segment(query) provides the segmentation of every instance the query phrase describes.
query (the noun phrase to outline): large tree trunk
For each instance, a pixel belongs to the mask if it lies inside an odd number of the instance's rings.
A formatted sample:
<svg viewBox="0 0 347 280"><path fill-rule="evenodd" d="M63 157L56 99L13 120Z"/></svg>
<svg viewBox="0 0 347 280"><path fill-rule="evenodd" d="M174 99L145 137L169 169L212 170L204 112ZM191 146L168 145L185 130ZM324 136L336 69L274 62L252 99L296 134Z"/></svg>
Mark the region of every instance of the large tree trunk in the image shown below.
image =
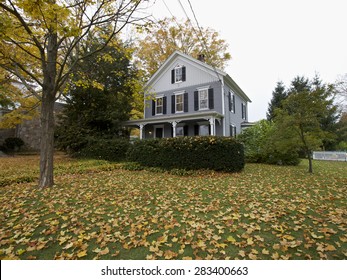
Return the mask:
<svg viewBox="0 0 347 280"><path fill-rule="evenodd" d="M312 174L313 172L312 156L312 152L311 151L307 151L307 155L309 162L309 168L308 172Z"/></svg>
<svg viewBox="0 0 347 280"><path fill-rule="evenodd" d="M54 143L54 104L55 100L51 98L51 96L44 95L42 100L41 111L41 132L40 155L40 171L39 188L52 187L54 183L53 176L53 165Z"/></svg>
<svg viewBox="0 0 347 280"><path fill-rule="evenodd" d="M40 165L40 169L39 188L52 187L54 183L53 176L53 167L54 145L54 108L56 92L56 85L55 87L57 73L56 68L58 44L57 43L57 35L54 30L48 35L47 44L47 60L43 62L43 73L44 77L43 82L42 103L41 108L41 122Z"/></svg>

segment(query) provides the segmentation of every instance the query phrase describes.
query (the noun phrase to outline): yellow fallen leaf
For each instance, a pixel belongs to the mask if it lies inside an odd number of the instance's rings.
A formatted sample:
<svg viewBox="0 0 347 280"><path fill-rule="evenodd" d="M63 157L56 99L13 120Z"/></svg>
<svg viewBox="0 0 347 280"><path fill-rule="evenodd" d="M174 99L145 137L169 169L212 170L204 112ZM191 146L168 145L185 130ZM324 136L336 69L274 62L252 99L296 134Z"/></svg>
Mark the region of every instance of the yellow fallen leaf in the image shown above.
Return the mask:
<svg viewBox="0 0 347 280"><path fill-rule="evenodd" d="M160 249L156 246L150 246L149 251L152 252L158 252L159 250Z"/></svg>
<svg viewBox="0 0 347 280"><path fill-rule="evenodd" d="M251 253L247 256L252 260L257 260L257 256L255 254Z"/></svg>
<svg viewBox="0 0 347 280"><path fill-rule="evenodd" d="M295 237L294 237L290 235L285 235L282 237L288 240L295 240Z"/></svg>
<svg viewBox="0 0 347 280"><path fill-rule="evenodd" d="M166 250L168 251L165 251L164 256L166 260L170 260L174 258L175 257L177 257L177 253L174 252L170 250Z"/></svg>
<svg viewBox="0 0 347 280"><path fill-rule="evenodd" d="M101 252L101 249L99 248L94 249L92 252L99 253Z"/></svg>
<svg viewBox="0 0 347 280"><path fill-rule="evenodd" d="M325 251L335 251L336 249L334 246L329 244L330 245L328 245L325 247Z"/></svg>
<svg viewBox="0 0 347 280"><path fill-rule="evenodd" d="M223 243L217 243L216 246L218 248L223 248L223 250L226 246L227 248L227 244Z"/></svg>
<svg viewBox="0 0 347 280"><path fill-rule="evenodd" d="M269 255L269 251L264 248L262 251L262 254L267 255Z"/></svg>
<svg viewBox="0 0 347 280"><path fill-rule="evenodd" d="M278 260L279 259L279 255L276 251L275 253L273 253L271 257L275 260Z"/></svg>
<svg viewBox="0 0 347 280"><path fill-rule="evenodd" d="M322 236L317 236L315 233L311 233L311 236L316 239L321 239L325 237L321 235Z"/></svg>
<svg viewBox="0 0 347 280"><path fill-rule="evenodd" d="M182 260L193 260L192 257L183 257Z"/></svg>
<svg viewBox="0 0 347 280"><path fill-rule="evenodd" d="M236 241L234 237L232 236L228 236L227 241L233 243L237 242Z"/></svg>
<svg viewBox="0 0 347 280"><path fill-rule="evenodd" d="M100 255L105 255L109 253L109 249L107 246L104 250L100 251Z"/></svg>
<svg viewBox="0 0 347 280"><path fill-rule="evenodd" d="M27 251L23 249L18 249L16 252L17 255L21 255Z"/></svg>
<svg viewBox="0 0 347 280"><path fill-rule="evenodd" d="M77 254L77 257L81 258L87 255L87 251L85 250L81 251Z"/></svg>
<svg viewBox="0 0 347 280"><path fill-rule="evenodd" d="M240 250L238 254L242 257L245 257L246 256L245 251L241 250Z"/></svg>
<svg viewBox="0 0 347 280"><path fill-rule="evenodd" d="M199 240L197 244L197 246L201 248L205 248L206 246L205 242L201 240Z"/></svg>
<svg viewBox="0 0 347 280"><path fill-rule="evenodd" d="M251 237L247 239L247 245L253 245L254 243L252 237Z"/></svg>

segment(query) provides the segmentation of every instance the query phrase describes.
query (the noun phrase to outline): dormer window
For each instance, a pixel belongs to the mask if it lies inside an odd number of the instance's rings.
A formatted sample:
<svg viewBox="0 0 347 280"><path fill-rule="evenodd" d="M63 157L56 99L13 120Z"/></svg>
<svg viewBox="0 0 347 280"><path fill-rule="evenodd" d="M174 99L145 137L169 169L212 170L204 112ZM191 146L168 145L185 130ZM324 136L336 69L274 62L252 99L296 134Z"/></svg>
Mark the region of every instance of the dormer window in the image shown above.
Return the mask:
<svg viewBox="0 0 347 280"><path fill-rule="evenodd" d="M185 66L177 65L173 70L172 68L171 75L171 84L178 83L186 81L186 68Z"/></svg>

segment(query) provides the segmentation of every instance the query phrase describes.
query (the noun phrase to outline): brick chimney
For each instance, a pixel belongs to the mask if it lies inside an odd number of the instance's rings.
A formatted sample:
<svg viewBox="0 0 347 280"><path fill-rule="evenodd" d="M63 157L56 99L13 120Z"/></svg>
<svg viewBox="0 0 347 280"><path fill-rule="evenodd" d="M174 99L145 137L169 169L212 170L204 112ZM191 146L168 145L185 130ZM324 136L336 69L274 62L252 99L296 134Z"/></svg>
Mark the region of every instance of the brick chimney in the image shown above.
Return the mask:
<svg viewBox="0 0 347 280"><path fill-rule="evenodd" d="M197 59L200 61L205 63L205 55L203 54L199 54Z"/></svg>

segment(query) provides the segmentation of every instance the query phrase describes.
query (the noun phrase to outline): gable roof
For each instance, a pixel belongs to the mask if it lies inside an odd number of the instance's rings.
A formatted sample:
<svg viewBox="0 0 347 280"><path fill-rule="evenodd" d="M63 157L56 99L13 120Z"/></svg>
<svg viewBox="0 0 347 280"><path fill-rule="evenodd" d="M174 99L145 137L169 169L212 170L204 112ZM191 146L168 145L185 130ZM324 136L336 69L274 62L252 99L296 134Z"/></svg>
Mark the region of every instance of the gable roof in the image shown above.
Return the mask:
<svg viewBox="0 0 347 280"><path fill-rule="evenodd" d="M217 69L201 61L190 56L179 51L176 51L169 56L169 57L159 68L152 76L148 81L145 86L145 88L147 88L158 78L162 75L164 71L166 71L167 67L173 63L178 57L182 57L206 69L207 70L214 72L218 78L219 79L223 78L225 84L229 85L229 87L233 88L236 92L239 95L245 100L248 102L252 102L249 98L243 91L229 75L225 72L219 69Z"/></svg>

